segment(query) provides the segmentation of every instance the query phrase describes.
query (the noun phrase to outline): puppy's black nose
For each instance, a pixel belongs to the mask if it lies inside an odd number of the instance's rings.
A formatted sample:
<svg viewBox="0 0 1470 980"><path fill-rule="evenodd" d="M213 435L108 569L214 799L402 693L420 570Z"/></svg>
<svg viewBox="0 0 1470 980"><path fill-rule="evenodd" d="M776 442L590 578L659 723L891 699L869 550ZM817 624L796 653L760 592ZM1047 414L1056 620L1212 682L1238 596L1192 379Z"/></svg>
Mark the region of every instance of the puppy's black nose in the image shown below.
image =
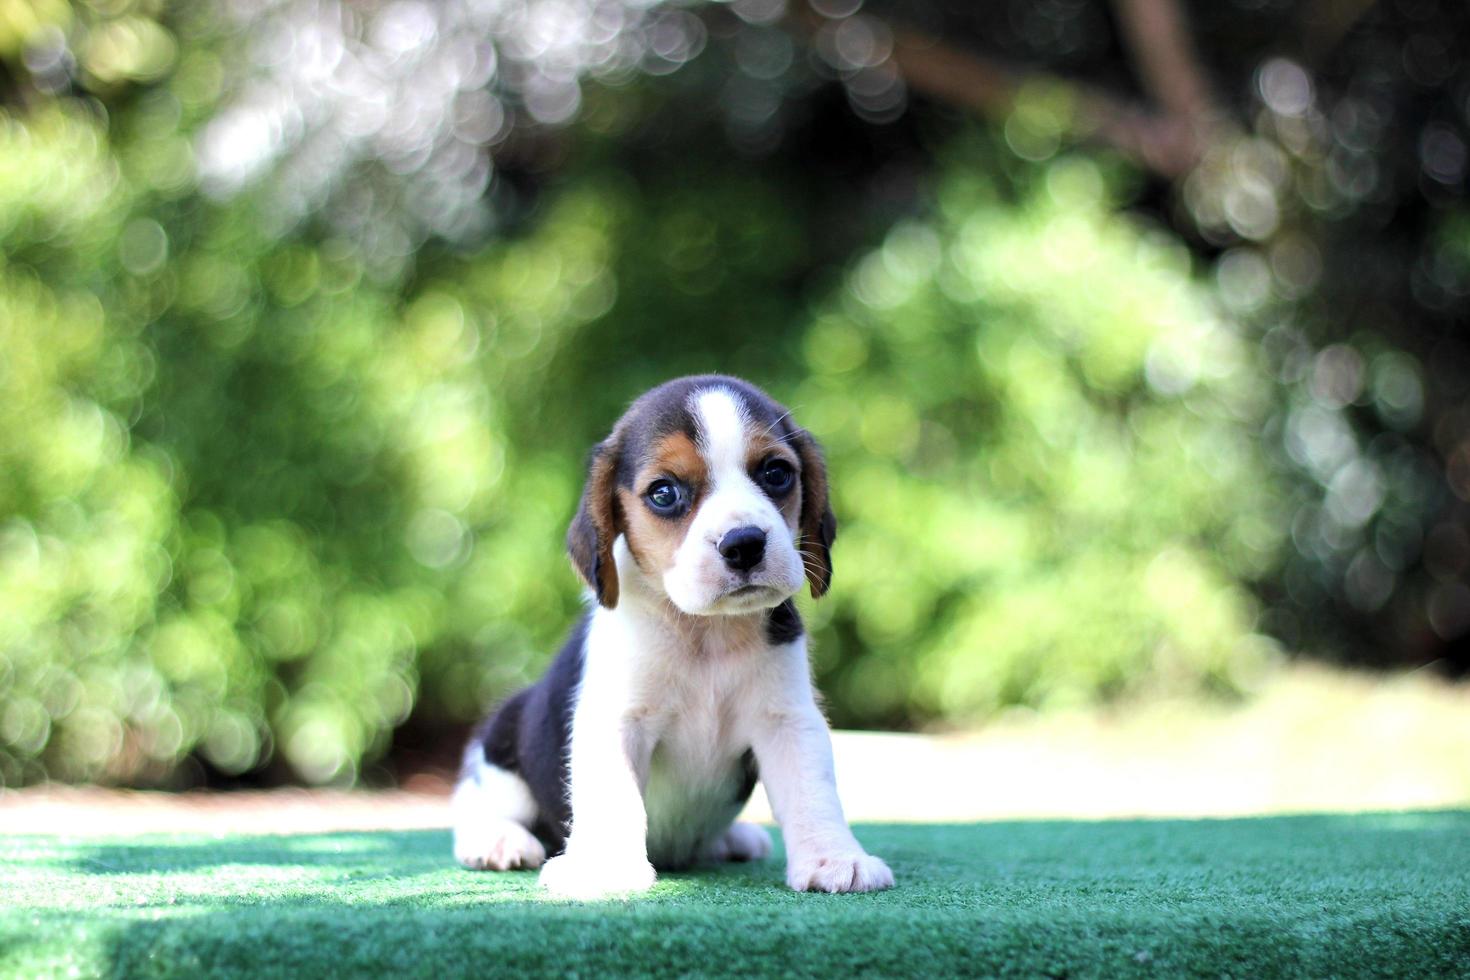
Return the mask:
<svg viewBox="0 0 1470 980"><path fill-rule="evenodd" d="M718 550L729 568L739 571L747 571L761 562L763 558L766 538L765 532L754 526L743 526L732 530L725 535L718 545Z"/></svg>

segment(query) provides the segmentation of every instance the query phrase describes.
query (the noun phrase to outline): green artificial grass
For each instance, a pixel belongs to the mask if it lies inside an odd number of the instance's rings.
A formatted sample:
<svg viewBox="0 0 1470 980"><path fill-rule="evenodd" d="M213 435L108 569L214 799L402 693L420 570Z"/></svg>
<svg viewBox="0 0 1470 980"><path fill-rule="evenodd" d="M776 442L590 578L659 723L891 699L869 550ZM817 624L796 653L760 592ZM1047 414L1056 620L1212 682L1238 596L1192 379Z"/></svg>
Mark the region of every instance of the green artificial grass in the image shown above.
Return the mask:
<svg viewBox="0 0 1470 980"><path fill-rule="evenodd" d="M543 897L532 873L473 873L453 866L445 832L361 833L274 837L169 836L132 839L12 836L0 842L0 974L225 977L359 974L430 977L529 971L569 975L916 976L1304 975L1309 976L1470 975L1470 812L1417 813L1190 821L1030 822L859 827L858 836L895 869L899 887L883 894L836 896L792 893L783 886L782 860L664 876L651 895L631 900L578 904Z"/></svg>

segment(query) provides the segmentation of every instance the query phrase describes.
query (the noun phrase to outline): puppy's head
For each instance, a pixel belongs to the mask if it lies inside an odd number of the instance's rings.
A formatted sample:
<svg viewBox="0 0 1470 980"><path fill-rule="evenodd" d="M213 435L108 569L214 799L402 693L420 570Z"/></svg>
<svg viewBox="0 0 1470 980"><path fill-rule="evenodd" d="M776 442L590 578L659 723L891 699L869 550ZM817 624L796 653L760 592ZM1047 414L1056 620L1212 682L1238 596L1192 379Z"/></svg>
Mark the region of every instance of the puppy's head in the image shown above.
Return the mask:
<svg viewBox="0 0 1470 980"><path fill-rule="evenodd" d="M819 447L782 406L748 383L725 376L699 376L669 381L639 398L592 453L586 487L567 539L571 560L604 607L615 608L621 592L615 546L621 535L641 579L685 613L700 615L736 614L776 606L808 583L817 598L827 591L832 573L830 550L837 526L828 504L826 471Z"/></svg>

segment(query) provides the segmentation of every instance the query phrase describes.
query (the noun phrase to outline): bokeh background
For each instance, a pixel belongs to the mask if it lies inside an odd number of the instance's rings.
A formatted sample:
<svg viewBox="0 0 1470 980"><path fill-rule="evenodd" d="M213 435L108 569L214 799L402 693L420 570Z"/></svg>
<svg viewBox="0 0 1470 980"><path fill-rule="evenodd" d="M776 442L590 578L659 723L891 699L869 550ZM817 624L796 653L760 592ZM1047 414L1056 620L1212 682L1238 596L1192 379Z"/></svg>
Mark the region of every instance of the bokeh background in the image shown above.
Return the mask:
<svg viewBox="0 0 1470 980"><path fill-rule="evenodd" d="M150 787L387 783L454 757L454 737L489 704L537 674L580 603L561 545L587 449L640 390L682 372L746 375L787 403L828 449L841 528L832 596L803 607L815 637L815 671L837 725L934 731L1100 706L1247 702L1300 662L1334 663L1389 679L1414 668L1449 683L1470 668L1470 203L1470 11L1452 0L1002 0L995 2L544 0L0 0L0 788L62 779Z"/></svg>

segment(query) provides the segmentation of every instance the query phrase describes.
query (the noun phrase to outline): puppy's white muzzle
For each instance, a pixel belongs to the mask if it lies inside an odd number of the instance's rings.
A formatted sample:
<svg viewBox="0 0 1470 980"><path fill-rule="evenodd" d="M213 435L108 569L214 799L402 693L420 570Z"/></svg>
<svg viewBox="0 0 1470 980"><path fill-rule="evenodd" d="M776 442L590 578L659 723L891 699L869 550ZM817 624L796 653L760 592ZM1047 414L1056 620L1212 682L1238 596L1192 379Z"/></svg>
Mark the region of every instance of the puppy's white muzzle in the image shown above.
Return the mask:
<svg viewBox="0 0 1470 980"><path fill-rule="evenodd" d="M802 588L804 576L793 533L774 506L747 480L748 489L738 494L738 507L720 506L719 494L704 503L675 555L673 564L663 575L664 590L679 609L693 615L729 615L777 606ZM759 560L751 560L755 532L762 536ZM747 542L739 542L742 531Z"/></svg>

